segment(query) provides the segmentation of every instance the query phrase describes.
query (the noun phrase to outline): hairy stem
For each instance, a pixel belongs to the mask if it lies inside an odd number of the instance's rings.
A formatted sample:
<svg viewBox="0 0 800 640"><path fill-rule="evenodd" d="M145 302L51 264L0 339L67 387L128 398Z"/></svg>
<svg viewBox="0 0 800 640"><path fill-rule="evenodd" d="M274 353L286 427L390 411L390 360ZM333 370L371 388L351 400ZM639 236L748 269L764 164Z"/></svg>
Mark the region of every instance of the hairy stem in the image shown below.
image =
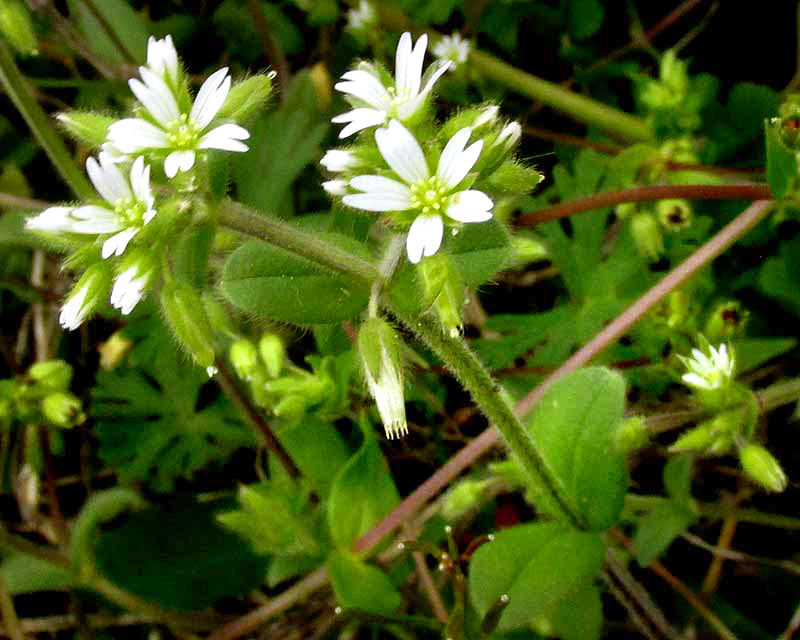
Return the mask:
<svg viewBox="0 0 800 640"><path fill-rule="evenodd" d="M613 192L601 193L577 200L559 204L540 210L521 214L515 222L520 226L528 226L585 212L625 203L652 201L675 198L681 198L697 200L717 200L732 199L763 200L771 198L770 190L766 185L748 184L737 185L667 185L636 187Z"/></svg>
<svg viewBox="0 0 800 640"><path fill-rule="evenodd" d="M377 269L370 263L321 239L315 234L305 232L290 224L262 214L241 204L226 199L218 208L218 222L224 226L266 241L279 247L327 267L339 273L371 284L378 274Z"/></svg>
<svg viewBox="0 0 800 640"><path fill-rule="evenodd" d="M35 137L46 153L60 175L76 196L83 199L93 195L94 191L83 173L74 162L70 153L53 126L48 116L33 97L7 46L0 42L0 82L10 98L27 123Z"/></svg>

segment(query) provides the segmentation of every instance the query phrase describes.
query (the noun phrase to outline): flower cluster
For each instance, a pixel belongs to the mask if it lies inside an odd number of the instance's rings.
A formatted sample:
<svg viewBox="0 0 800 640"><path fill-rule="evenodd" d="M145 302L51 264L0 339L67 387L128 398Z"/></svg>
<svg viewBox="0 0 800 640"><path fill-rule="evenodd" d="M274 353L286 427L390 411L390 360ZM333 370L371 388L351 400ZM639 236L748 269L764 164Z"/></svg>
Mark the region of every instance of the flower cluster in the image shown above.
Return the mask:
<svg viewBox="0 0 800 640"><path fill-rule="evenodd" d="M172 39L169 35L160 40L150 37L147 49L147 64L139 68L140 78L129 79L129 86L139 103L134 116L106 123L100 115L79 112L61 115L59 119L70 132L93 146L99 143L101 151L86 161L86 171L99 197L77 206L56 206L48 208L27 221L27 229L58 235L77 246L75 255L82 257L75 263L91 263L62 308L60 322L66 329L76 329L106 298L124 314L129 314L146 293L159 272L158 247L165 248L168 239L163 233L169 226L166 222L156 231L145 233L156 218L167 218L180 207L168 199L158 204L151 182L151 167L163 167L163 174L170 179L193 169L199 156L209 149L243 152L249 149L242 141L249 138L248 131L236 123L218 120L231 90L231 80L226 67L216 71L204 82L193 100ZM102 142L91 138L89 133L100 129L107 132ZM88 258L99 245L99 259ZM140 247L130 250L129 245L138 243Z"/></svg>
<svg viewBox="0 0 800 640"><path fill-rule="evenodd" d="M690 358L680 356L680 358L689 371L681 377L684 383L696 389L711 390L716 390L728 385L734 376L735 360L733 353L729 353L728 347L723 343L716 349L708 344L708 354L696 348L692 350Z"/></svg>
<svg viewBox="0 0 800 640"><path fill-rule="evenodd" d="M424 33L414 44L409 33L404 33L399 41L396 53L394 78L372 63L361 63L357 69L346 72L335 86L353 106L352 110L333 118L333 122L346 125L339 134L340 139L364 132L350 148L328 150L320 164L335 177L323 183L323 188L347 206L364 211L387 214L395 227L407 231L406 246L409 262L416 263L438 252L443 243L445 225L457 232L462 224L484 222L492 219L495 202L485 182L505 161L525 172L508 158L521 137L518 123L500 124L496 106L465 110L440 127L432 128L429 106L431 92L437 80L454 65L451 54L456 49L460 61L467 53L467 43L454 37L436 49L441 58L422 74L427 37ZM491 189L498 195L504 195L498 182ZM539 181L537 175L526 188L534 186ZM364 131L376 125L377 130L369 134ZM418 140L426 140L424 147Z"/></svg>

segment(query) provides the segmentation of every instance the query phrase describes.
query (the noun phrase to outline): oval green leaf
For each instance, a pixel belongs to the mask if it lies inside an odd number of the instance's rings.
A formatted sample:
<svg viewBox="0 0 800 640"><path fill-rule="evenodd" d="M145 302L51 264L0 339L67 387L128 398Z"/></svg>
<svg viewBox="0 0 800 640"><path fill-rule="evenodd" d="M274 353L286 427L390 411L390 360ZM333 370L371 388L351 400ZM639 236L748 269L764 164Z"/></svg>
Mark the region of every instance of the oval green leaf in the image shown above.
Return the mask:
<svg viewBox="0 0 800 640"><path fill-rule="evenodd" d="M339 605L345 610L352 609L380 615L391 615L402 605L402 597L384 572L346 551L341 550L332 552L327 563L334 592Z"/></svg>

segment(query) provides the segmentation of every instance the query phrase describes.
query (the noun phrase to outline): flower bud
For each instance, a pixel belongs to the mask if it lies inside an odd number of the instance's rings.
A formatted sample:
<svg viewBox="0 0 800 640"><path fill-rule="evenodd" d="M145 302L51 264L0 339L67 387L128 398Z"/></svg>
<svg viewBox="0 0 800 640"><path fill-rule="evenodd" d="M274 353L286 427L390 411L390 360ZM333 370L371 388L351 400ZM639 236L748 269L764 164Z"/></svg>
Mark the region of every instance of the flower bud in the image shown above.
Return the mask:
<svg viewBox="0 0 800 640"><path fill-rule="evenodd" d="M335 173L353 169L359 166L361 162L353 152L341 149L333 149L326 151L319 163L328 171Z"/></svg>
<svg viewBox="0 0 800 640"><path fill-rule="evenodd" d="M28 371L28 376L37 383L45 387L56 390L67 390L72 379L73 372L71 366L61 360L50 360L32 365Z"/></svg>
<svg viewBox="0 0 800 640"><path fill-rule="evenodd" d="M638 207L637 203L627 202L629 203L621 203L616 206L614 211L617 217L621 219L625 219L629 217L637 211Z"/></svg>
<svg viewBox="0 0 800 640"><path fill-rule="evenodd" d="M431 303L435 312L441 321L444 331L453 338L460 335L463 323L463 315L464 299L466 290L461 279L450 258L442 253L428 258L420 263L419 268L423 285L425 300Z"/></svg>
<svg viewBox="0 0 800 640"><path fill-rule="evenodd" d="M705 327L704 333L711 342L716 341L727 340L743 331L749 317L749 313L743 309L740 303L736 301L727 301L716 306L709 317Z"/></svg>
<svg viewBox="0 0 800 640"><path fill-rule="evenodd" d="M697 452L702 453L713 444L717 436L709 422L705 422L685 432L668 448L671 453L690 452Z"/></svg>
<svg viewBox="0 0 800 640"><path fill-rule="evenodd" d="M691 224L692 220L692 208L688 201L681 199L668 199L659 201L656 205L656 216L663 227L668 231L675 232L688 228Z"/></svg>
<svg viewBox="0 0 800 640"><path fill-rule="evenodd" d="M458 520L477 506L484 492L488 483L486 480L477 480L468 478L459 482L448 491L444 497L442 508L442 516L448 521L453 522Z"/></svg>
<svg viewBox="0 0 800 640"><path fill-rule="evenodd" d="M322 187L329 195L336 196L341 196L347 193L348 181L338 179L336 180L325 181L322 183Z"/></svg>
<svg viewBox="0 0 800 640"><path fill-rule="evenodd" d="M239 339L231 345L229 352L229 357L238 376L246 381L250 381L259 369L258 351L253 343L246 339Z"/></svg>
<svg viewBox="0 0 800 640"><path fill-rule="evenodd" d="M246 123L254 118L264 107L273 89L272 78L275 74L257 74L233 85L230 90L224 104L218 113L218 118L228 119L238 123Z"/></svg>
<svg viewBox="0 0 800 640"><path fill-rule="evenodd" d="M265 334L259 342L258 349L263 362L270 378L277 378L282 370L285 356L283 343L277 335L273 334Z"/></svg>
<svg viewBox="0 0 800 640"><path fill-rule="evenodd" d="M375 400L388 439L405 436L408 431L405 412L401 352L401 343L395 332L389 324L380 318L373 317L366 320L359 329L357 340L357 346L364 374L370 393Z"/></svg>
<svg viewBox="0 0 800 640"><path fill-rule="evenodd" d="M115 121L112 117L86 111L71 111L57 114L56 119L64 130L77 141L86 145L91 148L101 147L106 140L108 128Z"/></svg>
<svg viewBox="0 0 800 640"><path fill-rule="evenodd" d="M747 444L739 450L739 458L743 471L753 480L768 490L781 493L787 486L787 478L778 461L762 446L755 444Z"/></svg>
<svg viewBox="0 0 800 640"><path fill-rule="evenodd" d="M664 250L663 237L659 225L654 216L647 212L641 212L631 216L631 232L638 249L645 256L652 261L658 260Z"/></svg>
<svg viewBox="0 0 800 640"><path fill-rule="evenodd" d="M503 151L503 153L508 153L515 148L521 138L522 130L520 125L517 121L512 121L505 126L500 132L494 142L492 146L499 146Z"/></svg>
<svg viewBox="0 0 800 640"><path fill-rule="evenodd" d="M616 430L615 437L617 451L626 454L632 453L642 448L648 444L649 440L649 436L646 421L642 416L633 416L623 420Z"/></svg>
<svg viewBox="0 0 800 640"><path fill-rule="evenodd" d="M38 53L36 37L30 15L26 6L21 0L1 0L0 5L0 30L14 48L22 55L34 55Z"/></svg>
<svg viewBox="0 0 800 640"><path fill-rule="evenodd" d="M82 411L82 406L80 400L71 393L59 391L46 396L42 402L42 412L47 420L57 427L66 428L82 423L85 419L85 415Z"/></svg>
<svg viewBox="0 0 800 640"><path fill-rule="evenodd" d="M172 280L164 285L161 295L161 304L166 322L181 345L193 358L198 365L207 368L213 366L215 357L214 348L214 335L207 316L200 295L188 284Z"/></svg>
<svg viewBox="0 0 800 640"><path fill-rule="evenodd" d="M106 263L100 262L89 267L73 289L63 304L59 319L60 324L66 329L74 330L103 303L107 296L110 282L110 272Z"/></svg>

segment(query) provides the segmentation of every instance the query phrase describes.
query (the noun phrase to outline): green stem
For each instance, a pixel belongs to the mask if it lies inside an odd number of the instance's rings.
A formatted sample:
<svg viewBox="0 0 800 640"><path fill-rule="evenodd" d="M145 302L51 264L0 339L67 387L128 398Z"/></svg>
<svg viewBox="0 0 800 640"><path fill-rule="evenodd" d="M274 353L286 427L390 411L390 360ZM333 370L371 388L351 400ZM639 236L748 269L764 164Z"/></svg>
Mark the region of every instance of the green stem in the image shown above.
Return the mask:
<svg viewBox="0 0 800 640"><path fill-rule="evenodd" d="M6 631L11 640L26 640L18 617L15 610L12 596L9 590L4 577L0 574L0 611Z"/></svg>
<svg viewBox="0 0 800 640"><path fill-rule="evenodd" d="M556 84L517 69L486 53L472 49L469 58L469 63L475 69L497 83L502 84L522 94L565 113L578 120L587 124L596 126L610 134L627 141L638 142L653 141L653 134L646 122L639 118L564 88Z"/></svg>
<svg viewBox="0 0 800 640"><path fill-rule="evenodd" d="M36 139L45 151L58 172L77 197L81 199L85 199L94 195L94 191L83 173L75 163L69 151L53 126L48 116L33 97L8 48L0 41L0 82L8 95L29 126Z"/></svg>
<svg viewBox="0 0 800 640"><path fill-rule="evenodd" d="M575 511L561 491L541 452L520 421L502 389L494 380L476 355L460 337L452 338L444 333L440 325L427 315L415 316L393 307L388 308L394 315L435 352L466 390L470 392L474 402L505 439L506 443L533 481L543 492L546 503L554 506L574 525L579 527L583 524L581 515Z"/></svg>
<svg viewBox="0 0 800 640"><path fill-rule="evenodd" d="M378 275L377 269L370 263L321 239L317 235L305 232L293 225L262 214L241 204L226 199L218 208L218 220L221 225L266 241L295 254L316 262L342 274L371 284Z"/></svg>

